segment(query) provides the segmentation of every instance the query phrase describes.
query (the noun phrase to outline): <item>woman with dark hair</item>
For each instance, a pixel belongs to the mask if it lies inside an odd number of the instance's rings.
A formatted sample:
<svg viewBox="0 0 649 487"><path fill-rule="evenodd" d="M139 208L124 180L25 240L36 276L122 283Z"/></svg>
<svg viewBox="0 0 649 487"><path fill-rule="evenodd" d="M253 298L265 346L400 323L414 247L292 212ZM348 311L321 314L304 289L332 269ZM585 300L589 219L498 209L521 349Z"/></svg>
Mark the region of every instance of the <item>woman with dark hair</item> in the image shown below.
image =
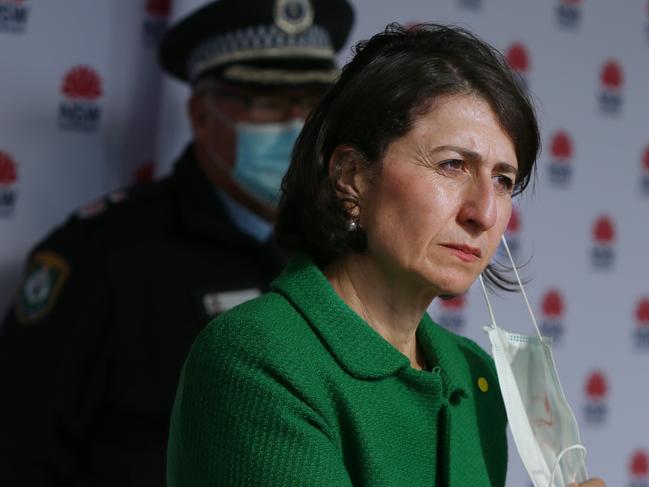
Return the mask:
<svg viewBox="0 0 649 487"><path fill-rule="evenodd" d="M356 47L355 55L307 121L294 150L291 165L283 183L276 234L279 245L297 254L267 294L219 316L198 338L184 368L171 424L168 471L169 486L245 485L470 486L504 486L507 460L506 417L492 360L476 343L448 332L431 321L425 312L434 298L463 294L483 271L493 286L507 288L508 280L489 264L512 213L512 196L528 186L539 149L539 133L533 107L496 50L463 29L427 24L408 29L394 25ZM581 485L603 486L598 480Z"/></svg>

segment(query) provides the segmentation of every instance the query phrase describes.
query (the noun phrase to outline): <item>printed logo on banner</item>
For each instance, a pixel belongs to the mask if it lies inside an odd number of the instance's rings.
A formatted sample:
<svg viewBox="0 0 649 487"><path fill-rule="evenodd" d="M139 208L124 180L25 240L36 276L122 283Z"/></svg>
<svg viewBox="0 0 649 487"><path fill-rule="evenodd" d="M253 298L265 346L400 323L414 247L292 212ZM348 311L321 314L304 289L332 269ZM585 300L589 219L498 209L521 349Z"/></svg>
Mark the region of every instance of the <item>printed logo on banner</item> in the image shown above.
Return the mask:
<svg viewBox="0 0 649 487"><path fill-rule="evenodd" d="M564 330L563 315L565 306L563 297L559 290L555 289L549 289L544 295L542 301L542 319L540 325L540 330L542 335L552 338L554 343L559 343L563 335Z"/></svg>
<svg viewBox="0 0 649 487"><path fill-rule="evenodd" d="M18 177L17 164L9 153L0 150L0 217L12 217L16 203L17 197L17 187Z"/></svg>
<svg viewBox="0 0 649 487"><path fill-rule="evenodd" d="M152 159L140 165L135 171L134 176L134 181L137 183L143 183L148 182L153 180L155 175L155 163Z"/></svg>
<svg viewBox="0 0 649 487"><path fill-rule="evenodd" d="M466 295L462 294L449 299L444 299L439 301L439 312L437 316L439 323L455 333L462 333L465 322L465 317Z"/></svg>
<svg viewBox="0 0 649 487"><path fill-rule="evenodd" d="M61 92L65 98L59 105L58 121L60 129L88 132L94 131L98 128L101 116L101 109L97 102L102 95L102 85L100 77L93 68L81 65L72 68L65 74L61 88Z"/></svg>
<svg viewBox="0 0 649 487"><path fill-rule="evenodd" d="M515 42L506 50L506 58L509 65L515 72L522 88L527 89L529 86L529 80L528 75L530 68L530 57L527 49L521 42Z"/></svg>
<svg viewBox="0 0 649 487"><path fill-rule="evenodd" d="M649 297L644 297L638 301L635 312L636 324L634 335L634 338L637 348L645 350L649 350Z"/></svg>
<svg viewBox="0 0 649 487"><path fill-rule="evenodd" d="M579 25L581 18L581 0L559 0L559 2L556 11L558 24L562 27L570 29L576 29Z"/></svg>
<svg viewBox="0 0 649 487"><path fill-rule="evenodd" d="M24 0L0 0L0 32L22 33L25 31L29 14L29 7Z"/></svg>
<svg viewBox="0 0 649 487"><path fill-rule="evenodd" d="M586 422L592 425L600 425L605 422L608 412L607 398L608 394L608 382L606 377L602 371L594 371L587 377L585 386L586 402L584 409L584 414Z"/></svg>
<svg viewBox="0 0 649 487"><path fill-rule="evenodd" d="M481 9L483 4L483 0L458 0L458 5L462 8L473 10L479 10Z"/></svg>
<svg viewBox="0 0 649 487"><path fill-rule="evenodd" d="M628 487L649 487L649 456L647 451L639 449L632 453L629 464L629 473L630 477Z"/></svg>
<svg viewBox="0 0 649 487"><path fill-rule="evenodd" d="M556 132L553 136L551 144L551 160L549 166L549 179L552 184L559 187L563 187L568 186L572 178L573 170L572 166L573 146L570 136L564 131L561 130Z"/></svg>
<svg viewBox="0 0 649 487"><path fill-rule="evenodd" d="M156 47L159 43L167 27L171 4L171 0L147 0L145 7L145 14L142 27L142 34L143 44L148 47Z"/></svg>
<svg viewBox="0 0 649 487"><path fill-rule="evenodd" d="M613 221L608 215L601 215L596 220L592 228L593 246L591 255L593 267L600 269L610 269L614 263L615 257L614 243L615 237L615 229Z"/></svg>
<svg viewBox="0 0 649 487"><path fill-rule="evenodd" d="M519 262L521 242L520 240L521 222L520 212L516 208L512 208L512 213L505 232L505 236L509 248L513 258L516 263ZM498 260L509 265L509 259L505 249L501 241L497 251L497 256Z"/></svg>
<svg viewBox="0 0 649 487"><path fill-rule="evenodd" d="M599 99L600 109L603 113L610 114L618 114L621 110L623 102L622 86L623 84L623 71L617 60L611 59L603 64L600 75L601 89Z"/></svg>
<svg viewBox="0 0 649 487"><path fill-rule="evenodd" d="M642 173L640 179L641 189L643 196L649 197L649 147L647 147L644 153L641 161L641 165Z"/></svg>

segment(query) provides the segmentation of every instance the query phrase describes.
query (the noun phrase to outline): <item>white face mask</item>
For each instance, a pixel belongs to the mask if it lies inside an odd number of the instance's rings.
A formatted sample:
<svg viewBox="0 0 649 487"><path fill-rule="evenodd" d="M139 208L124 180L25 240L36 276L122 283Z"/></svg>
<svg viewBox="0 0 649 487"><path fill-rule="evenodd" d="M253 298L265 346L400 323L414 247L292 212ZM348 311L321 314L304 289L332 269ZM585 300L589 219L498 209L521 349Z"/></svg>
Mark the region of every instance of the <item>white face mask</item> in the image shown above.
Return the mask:
<svg viewBox="0 0 649 487"><path fill-rule="evenodd" d="M581 445L577 422L562 390L550 346L550 339L542 337L504 236L502 240L511 263L537 333L537 337L533 337L511 333L498 327L482 276L480 280L492 322L491 326L484 327L490 339L501 391L506 410L510 428L523 463L535 487L565 487L573 482L582 482L587 480L585 461L586 448Z"/></svg>

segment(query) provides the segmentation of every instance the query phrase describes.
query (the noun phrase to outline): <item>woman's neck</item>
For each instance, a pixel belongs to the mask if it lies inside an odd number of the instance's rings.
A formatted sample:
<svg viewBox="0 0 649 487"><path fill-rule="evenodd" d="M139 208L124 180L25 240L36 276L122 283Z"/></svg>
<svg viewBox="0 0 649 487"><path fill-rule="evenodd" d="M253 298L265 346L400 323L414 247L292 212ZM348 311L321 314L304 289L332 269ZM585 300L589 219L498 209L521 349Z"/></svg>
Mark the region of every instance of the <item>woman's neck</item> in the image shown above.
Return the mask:
<svg viewBox="0 0 649 487"><path fill-rule="evenodd" d="M334 289L347 304L386 340L409 359L413 367L419 369L427 368L424 356L417 344L416 331L423 315L434 297L421 286L415 285L402 275L391 273L368 255L354 254L331 263L324 268L324 273Z"/></svg>

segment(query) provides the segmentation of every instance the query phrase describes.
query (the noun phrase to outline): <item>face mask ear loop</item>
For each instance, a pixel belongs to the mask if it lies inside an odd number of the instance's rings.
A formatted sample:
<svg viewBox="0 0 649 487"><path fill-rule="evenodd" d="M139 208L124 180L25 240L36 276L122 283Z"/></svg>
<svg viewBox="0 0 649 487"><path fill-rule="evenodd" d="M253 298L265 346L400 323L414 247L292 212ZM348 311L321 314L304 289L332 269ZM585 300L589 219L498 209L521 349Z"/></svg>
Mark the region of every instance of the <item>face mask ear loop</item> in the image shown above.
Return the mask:
<svg viewBox="0 0 649 487"><path fill-rule="evenodd" d="M559 454L555 460L548 487L554 487L554 479L557 469L560 464L560 462L565 454L566 453L573 450L582 450L584 453L584 459L587 453L587 449L583 445L577 444L578 445L573 445L562 450ZM569 480L569 483L575 482L575 478Z"/></svg>
<svg viewBox="0 0 649 487"><path fill-rule="evenodd" d="M488 310L491 320L491 327L493 328L497 328L495 317L494 315L492 306L489 299L487 290L483 280L482 274L480 274L479 279L487 306Z"/></svg>
<svg viewBox="0 0 649 487"><path fill-rule="evenodd" d="M539 338L543 343L543 338L542 336L536 320L521 280L509 248L506 240L504 234L503 234L501 238L505 249L510 261L518 283L520 289L523 296L536 331Z"/></svg>
<svg viewBox="0 0 649 487"><path fill-rule="evenodd" d="M219 108L212 102L209 106L208 111L214 116L222 123L232 130L235 130L237 124Z"/></svg>

